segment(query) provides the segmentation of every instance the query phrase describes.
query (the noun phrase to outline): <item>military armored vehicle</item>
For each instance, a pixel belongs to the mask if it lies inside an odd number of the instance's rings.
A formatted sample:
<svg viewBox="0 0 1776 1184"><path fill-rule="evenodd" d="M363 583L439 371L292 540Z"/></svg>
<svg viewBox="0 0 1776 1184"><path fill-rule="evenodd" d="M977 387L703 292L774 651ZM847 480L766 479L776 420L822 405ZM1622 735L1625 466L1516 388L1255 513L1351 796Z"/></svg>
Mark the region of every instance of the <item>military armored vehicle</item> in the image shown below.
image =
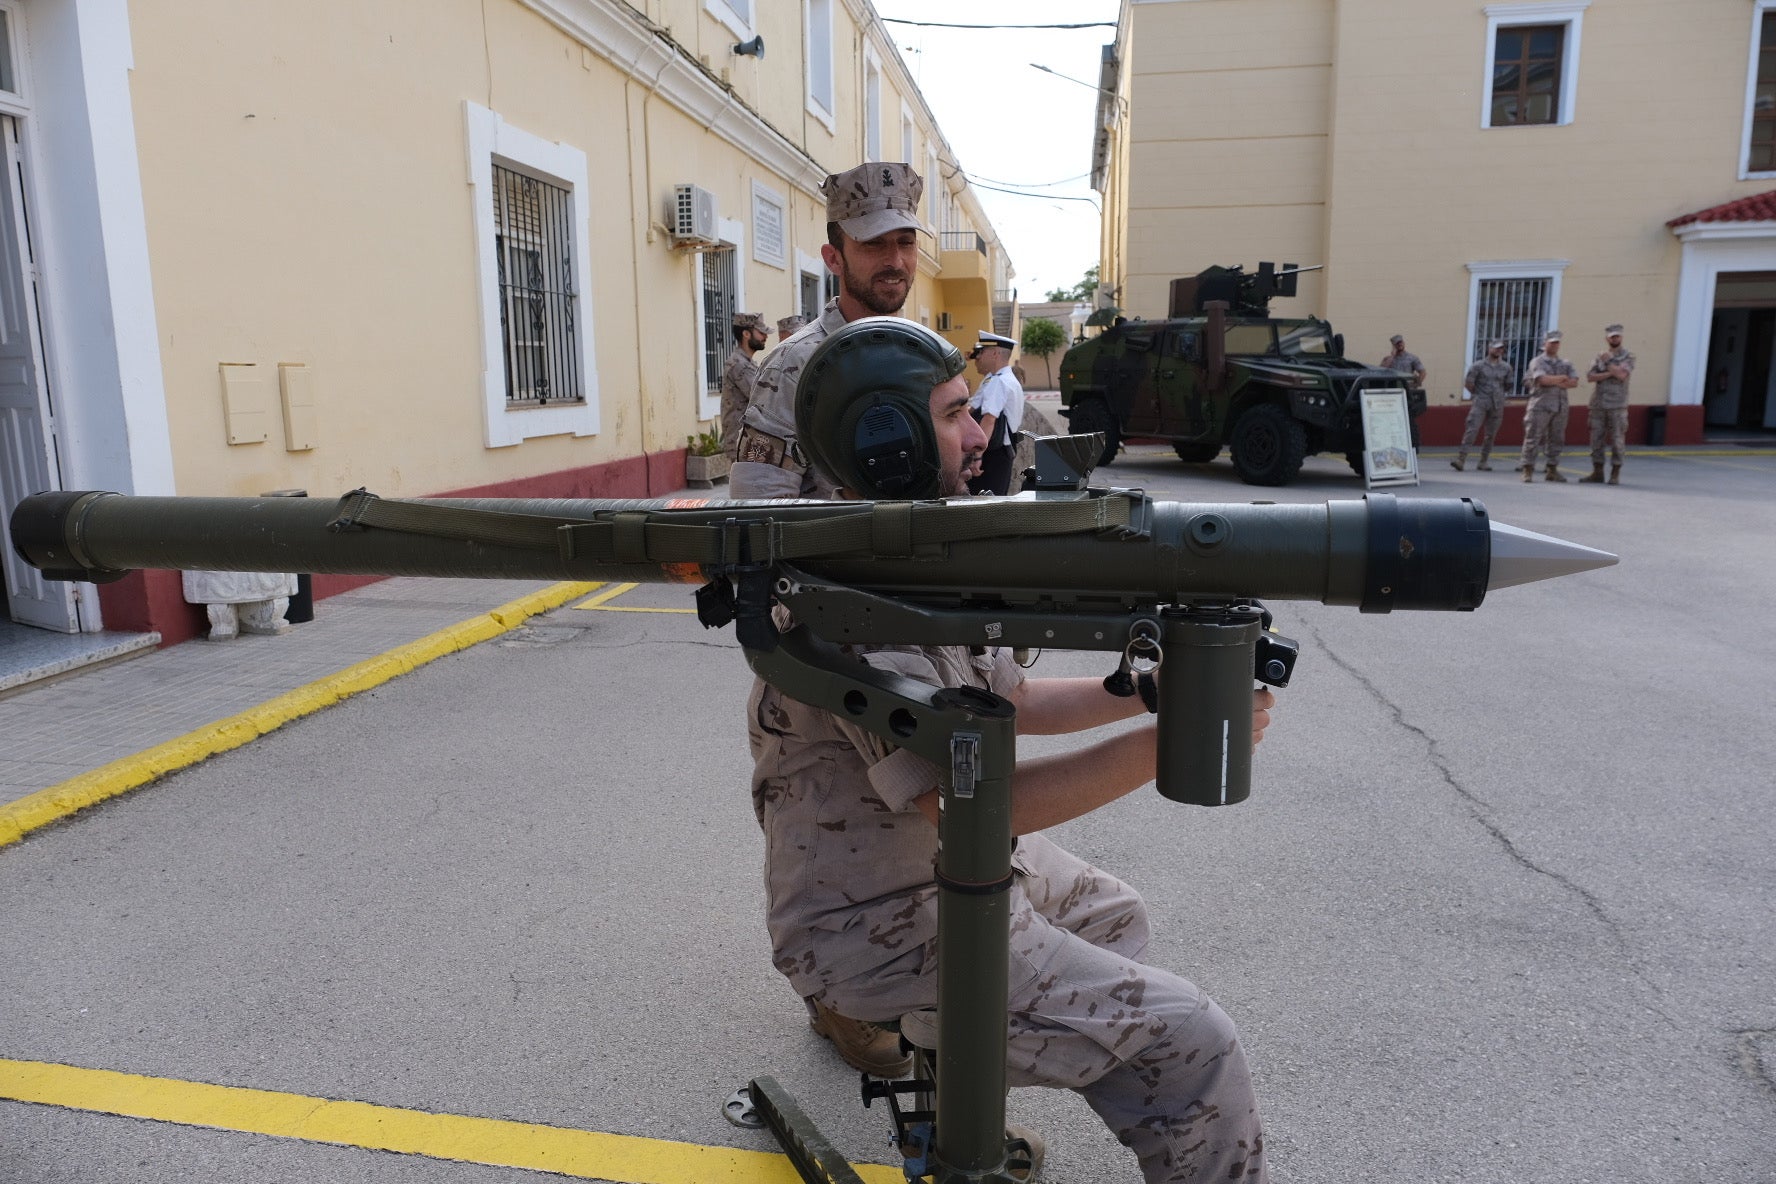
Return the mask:
<svg viewBox="0 0 1776 1184"><path fill-rule="evenodd" d="M1324 452L1343 452L1356 473L1363 473L1363 435L1359 391L1406 386L1414 445L1426 398L1407 375L1347 360L1342 338L1325 320L1270 317L1270 298L1295 295L1298 275L1308 269L1260 263L1255 273L1217 266L1172 283L1169 316L1162 321L1122 320L1066 352L1060 367L1062 411L1074 433L1103 432L1107 442L1100 464L1111 464L1125 437L1168 440L1182 461L1211 462L1227 447L1238 475L1249 484L1281 487L1295 478L1306 456Z"/></svg>

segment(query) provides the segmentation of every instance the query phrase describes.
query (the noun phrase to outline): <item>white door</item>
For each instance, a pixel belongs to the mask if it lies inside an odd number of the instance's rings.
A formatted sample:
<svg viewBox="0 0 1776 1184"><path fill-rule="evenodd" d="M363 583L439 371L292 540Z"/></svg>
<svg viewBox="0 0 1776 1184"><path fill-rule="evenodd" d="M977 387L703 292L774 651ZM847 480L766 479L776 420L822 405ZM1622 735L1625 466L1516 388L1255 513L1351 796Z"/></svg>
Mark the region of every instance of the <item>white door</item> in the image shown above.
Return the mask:
<svg viewBox="0 0 1776 1184"><path fill-rule="evenodd" d="M25 495L60 488L51 405L45 383L37 314L35 266L31 255L15 117L0 116L4 137L4 168L0 170L0 566L4 571L7 602L13 621L69 633L79 632L73 584L47 581L15 554L6 535L12 510Z"/></svg>

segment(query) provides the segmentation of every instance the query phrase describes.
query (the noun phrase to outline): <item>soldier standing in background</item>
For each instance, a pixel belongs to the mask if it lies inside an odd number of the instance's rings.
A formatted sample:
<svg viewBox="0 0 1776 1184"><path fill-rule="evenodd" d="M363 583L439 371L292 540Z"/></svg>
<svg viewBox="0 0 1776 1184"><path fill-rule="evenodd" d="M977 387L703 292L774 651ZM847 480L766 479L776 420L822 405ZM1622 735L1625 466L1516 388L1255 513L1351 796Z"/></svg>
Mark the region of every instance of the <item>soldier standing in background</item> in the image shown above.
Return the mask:
<svg viewBox="0 0 1776 1184"><path fill-rule="evenodd" d="M731 461L736 453L742 417L748 402L759 368L753 357L768 341L769 334L762 313L734 313L731 330L735 344L728 357L724 368L720 415L721 444L724 453Z"/></svg>
<svg viewBox="0 0 1776 1184"><path fill-rule="evenodd" d="M808 323L807 318L800 315L791 315L778 319L777 324L778 344L788 340L796 332Z"/></svg>
<svg viewBox="0 0 1776 1184"><path fill-rule="evenodd" d="M1422 389L1425 382L1426 372L1422 363L1418 356L1406 351L1403 335L1396 334L1389 339L1393 350L1379 362L1380 368L1392 370L1411 377L1413 385Z"/></svg>
<svg viewBox="0 0 1776 1184"><path fill-rule="evenodd" d="M1467 417L1457 458L1450 462L1455 471L1463 471L1470 446L1478 434L1480 441L1480 456L1477 471L1490 471L1489 458L1513 381L1513 368L1504 358L1506 343L1500 339L1489 343L1486 355L1471 366L1464 379L1464 389L1472 395L1472 405Z"/></svg>
<svg viewBox="0 0 1776 1184"><path fill-rule="evenodd" d="M1589 430L1592 471L1581 483L1603 483L1603 464L1606 442L1610 453L1611 466L1607 484L1617 485L1623 462L1629 399L1629 379L1635 365L1635 357L1622 346L1623 325L1611 324L1605 330L1608 349L1598 354L1586 377L1595 387L1589 403Z"/></svg>
<svg viewBox="0 0 1776 1184"><path fill-rule="evenodd" d="M828 243L820 248L824 263L840 280L840 294L828 302L819 318L769 355L755 383L742 425L740 445L730 477L730 495L736 499L832 497L837 488L829 476L811 467L795 441L793 398L802 367L825 338L848 322L872 315L898 315L911 294L919 262L918 233L929 233L915 216L924 188L922 179L908 164L872 162L827 177L820 187L826 199ZM897 1046L897 1038L887 1033L889 1043Z"/></svg>
<svg viewBox="0 0 1776 1184"><path fill-rule="evenodd" d="M1546 335L1544 349L1527 367L1525 379L1531 395L1525 414L1524 428L1525 434L1521 465L1524 483L1533 482L1537 454L1545 450L1547 456L1545 480L1556 483L1566 483L1567 479L1559 473L1557 467L1569 414L1567 391L1578 386L1577 372L1570 362L1558 356L1563 333L1553 329Z"/></svg>

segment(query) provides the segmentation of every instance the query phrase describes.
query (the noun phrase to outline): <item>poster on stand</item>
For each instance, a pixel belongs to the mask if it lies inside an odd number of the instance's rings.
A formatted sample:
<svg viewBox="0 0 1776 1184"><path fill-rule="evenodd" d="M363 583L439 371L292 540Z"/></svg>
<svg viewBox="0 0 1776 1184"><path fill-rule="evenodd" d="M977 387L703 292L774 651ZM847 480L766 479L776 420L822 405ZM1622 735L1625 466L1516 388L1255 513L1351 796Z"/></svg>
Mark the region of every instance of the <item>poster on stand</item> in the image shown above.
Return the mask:
<svg viewBox="0 0 1776 1184"><path fill-rule="evenodd" d="M1407 393L1403 387L1366 389L1359 394L1364 436L1363 458L1366 488L1419 484L1418 459L1413 440Z"/></svg>

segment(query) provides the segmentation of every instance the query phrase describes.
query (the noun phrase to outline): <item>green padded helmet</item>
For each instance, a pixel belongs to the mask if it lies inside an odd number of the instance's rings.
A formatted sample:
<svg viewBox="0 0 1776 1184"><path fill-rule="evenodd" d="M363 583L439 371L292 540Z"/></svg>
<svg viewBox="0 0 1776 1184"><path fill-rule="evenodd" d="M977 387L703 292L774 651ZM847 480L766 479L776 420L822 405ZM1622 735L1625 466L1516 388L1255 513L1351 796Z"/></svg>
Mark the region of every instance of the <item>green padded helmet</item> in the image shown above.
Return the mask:
<svg viewBox="0 0 1776 1184"><path fill-rule="evenodd" d="M877 316L851 322L827 338L805 364L796 388L794 406L797 439L806 456L844 485L868 500L899 500L936 497L940 488L940 457L929 408L932 389L962 373L966 364L958 348L925 326L899 317Z"/></svg>

